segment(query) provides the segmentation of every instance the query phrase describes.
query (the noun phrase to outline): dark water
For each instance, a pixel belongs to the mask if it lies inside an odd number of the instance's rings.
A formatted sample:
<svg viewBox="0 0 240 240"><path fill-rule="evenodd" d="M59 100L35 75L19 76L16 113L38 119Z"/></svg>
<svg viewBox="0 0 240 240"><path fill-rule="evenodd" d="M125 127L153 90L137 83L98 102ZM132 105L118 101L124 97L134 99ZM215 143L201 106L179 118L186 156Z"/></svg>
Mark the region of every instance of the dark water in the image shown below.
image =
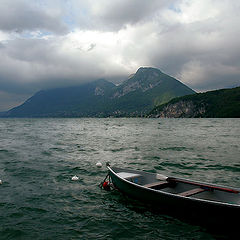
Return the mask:
<svg viewBox="0 0 240 240"><path fill-rule="evenodd" d="M0 119L0 178L4 182L0 187L0 239L169 239L213 239L217 237L201 227L188 224L173 218L155 213L140 203L128 199L117 192L106 192L99 189L98 185L106 175L106 168L99 169L94 165L99 161L103 163L110 162L120 166L178 176L236 187L240 187L240 150L239 146L240 132L240 119ZM78 181L70 180L73 175L80 176Z"/></svg>

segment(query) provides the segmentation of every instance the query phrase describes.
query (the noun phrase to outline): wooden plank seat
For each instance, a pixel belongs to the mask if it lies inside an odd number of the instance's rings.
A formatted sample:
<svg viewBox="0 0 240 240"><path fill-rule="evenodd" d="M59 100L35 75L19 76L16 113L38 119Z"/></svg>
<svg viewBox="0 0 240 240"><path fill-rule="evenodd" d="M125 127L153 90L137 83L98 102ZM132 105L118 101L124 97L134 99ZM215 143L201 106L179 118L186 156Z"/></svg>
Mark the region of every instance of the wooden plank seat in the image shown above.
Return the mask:
<svg viewBox="0 0 240 240"><path fill-rule="evenodd" d="M195 188L181 193L178 195L188 197L205 191L208 189L199 188Z"/></svg>
<svg viewBox="0 0 240 240"><path fill-rule="evenodd" d="M158 181L156 182L155 182L143 185L144 187L151 188L159 188L157 189L167 187L171 184L167 181Z"/></svg>

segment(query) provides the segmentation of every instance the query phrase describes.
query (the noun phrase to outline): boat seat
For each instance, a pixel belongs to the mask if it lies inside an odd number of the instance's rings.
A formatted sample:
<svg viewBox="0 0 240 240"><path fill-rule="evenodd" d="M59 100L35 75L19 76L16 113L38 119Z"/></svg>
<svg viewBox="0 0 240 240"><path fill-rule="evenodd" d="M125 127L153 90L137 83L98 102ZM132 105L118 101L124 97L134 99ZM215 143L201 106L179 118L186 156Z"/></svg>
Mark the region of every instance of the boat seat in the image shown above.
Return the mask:
<svg viewBox="0 0 240 240"><path fill-rule="evenodd" d="M168 187L170 183L166 181L158 181L156 182L155 182L143 185L144 187L151 188L157 188L162 187L160 188Z"/></svg>
<svg viewBox="0 0 240 240"><path fill-rule="evenodd" d="M206 189L200 188L195 188L181 193L178 195L188 197L193 195L196 194L206 191Z"/></svg>

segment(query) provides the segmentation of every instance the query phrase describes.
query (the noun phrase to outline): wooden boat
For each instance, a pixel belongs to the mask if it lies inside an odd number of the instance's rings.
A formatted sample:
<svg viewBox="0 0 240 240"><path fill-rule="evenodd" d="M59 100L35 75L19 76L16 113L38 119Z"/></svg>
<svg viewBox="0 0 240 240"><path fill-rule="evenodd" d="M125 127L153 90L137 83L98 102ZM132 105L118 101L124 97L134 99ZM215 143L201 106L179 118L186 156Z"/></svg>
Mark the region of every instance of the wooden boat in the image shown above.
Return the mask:
<svg viewBox="0 0 240 240"><path fill-rule="evenodd" d="M145 202L157 207L165 213L167 213L180 216L185 219L203 221L207 225L217 225L217 227L223 226L224 228L227 226L234 228L239 225L240 211L240 190L223 186L189 180L180 178L170 177L158 174L134 170L108 166L108 173L113 186L126 195Z"/></svg>

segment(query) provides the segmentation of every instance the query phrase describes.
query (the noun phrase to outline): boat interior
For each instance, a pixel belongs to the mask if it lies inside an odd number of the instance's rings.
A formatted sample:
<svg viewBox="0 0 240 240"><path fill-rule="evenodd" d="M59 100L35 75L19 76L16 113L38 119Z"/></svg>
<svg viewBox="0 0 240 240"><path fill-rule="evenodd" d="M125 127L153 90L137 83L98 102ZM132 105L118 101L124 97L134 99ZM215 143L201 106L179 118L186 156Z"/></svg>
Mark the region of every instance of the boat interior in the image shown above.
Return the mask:
<svg viewBox="0 0 240 240"><path fill-rule="evenodd" d="M143 187L160 191L167 193L175 194L184 197L188 197L207 200L231 204L240 205L240 190L210 184L202 183L188 180L177 178L168 177L158 174L139 171L135 170L123 169L114 167L112 169L119 177Z"/></svg>

